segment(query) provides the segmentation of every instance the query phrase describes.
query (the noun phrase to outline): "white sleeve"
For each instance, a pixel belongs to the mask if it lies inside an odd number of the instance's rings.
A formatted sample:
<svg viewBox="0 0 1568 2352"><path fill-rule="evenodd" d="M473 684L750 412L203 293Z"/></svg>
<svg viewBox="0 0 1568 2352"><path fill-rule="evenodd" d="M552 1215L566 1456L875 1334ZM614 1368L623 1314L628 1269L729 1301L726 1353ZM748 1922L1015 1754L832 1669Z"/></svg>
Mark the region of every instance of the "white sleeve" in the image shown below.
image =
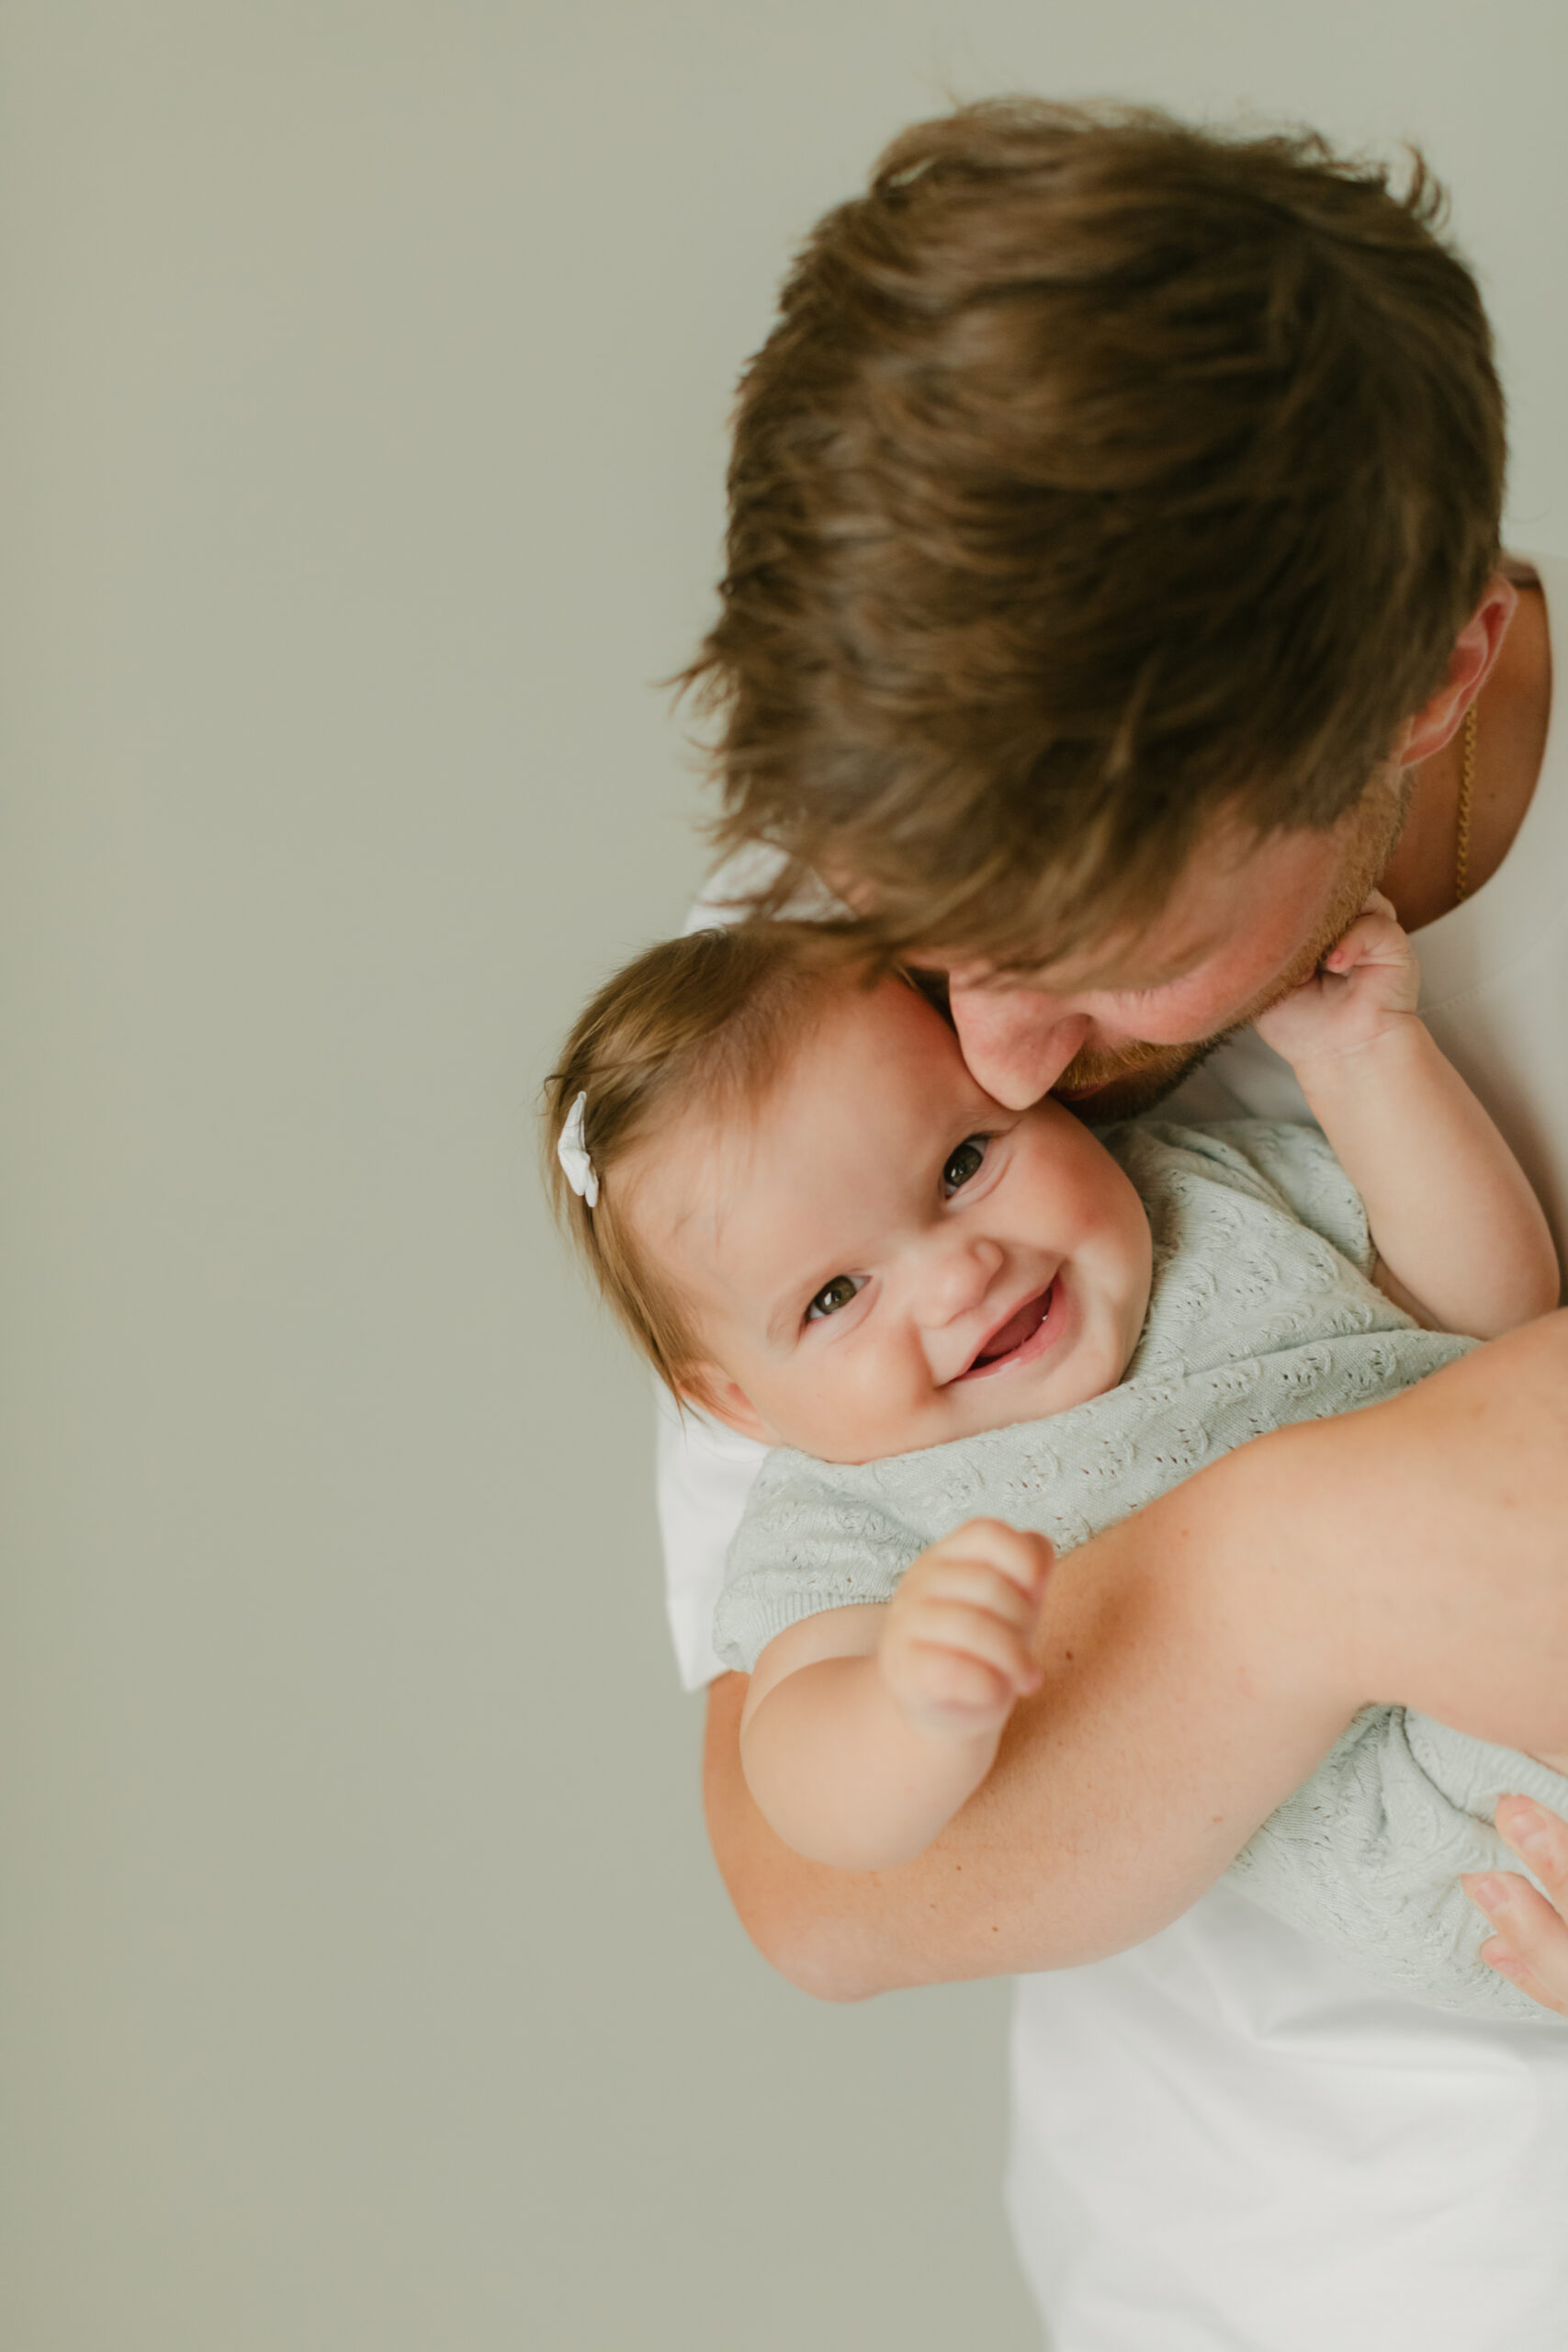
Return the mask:
<svg viewBox="0 0 1568 2352"><path fill-rule="evenodd" d="M657 1391L656 1483L658 1513L665 1562L667 1615L683 1687L695 1690L727 1669L713 1645L714 1613L722 1587L727 1555L766 1449L690 1408L681 1412L661 1385Z"/></svg>
<svg viewBox="0 0 1568 2352"><path fill-rule="evenodd" d="M712 1645L714 1612L723 1583L726 1557L766 1447L739 1436L691 1407L681 1412L660 1385L656 1408L656 1501L665 1562L667 1613L682 1684L694 1690L728 1670ZM684 933L732 921L742 910L737 902L746 890L761 888L780 862L781 853L761 844L735 854L712 874L682 928ZM787 911L802 917L822 916L840 903L821 889L806 892Z"/></svg>

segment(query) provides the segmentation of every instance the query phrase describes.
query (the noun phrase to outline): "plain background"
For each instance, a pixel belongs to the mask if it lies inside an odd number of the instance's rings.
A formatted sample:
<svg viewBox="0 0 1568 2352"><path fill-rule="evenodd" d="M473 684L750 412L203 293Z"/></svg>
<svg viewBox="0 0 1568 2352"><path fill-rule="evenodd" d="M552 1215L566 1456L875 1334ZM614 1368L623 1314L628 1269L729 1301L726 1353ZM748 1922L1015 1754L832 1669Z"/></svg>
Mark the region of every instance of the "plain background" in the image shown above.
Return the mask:
<svg viewBox="0 0 1568 2352"><path fill-rule="evenodd" d="M1351 142L1425 141L1492 298L1515 406L1515 538L1568 548L1561 224L1568 218L1568 12L1537 0L39 0L0 19L6 1090L5 1695L0 2336L10 2352L928 2352L1038 2342L999 2222L1003 1989L959 1988L839 2011L773 1980L734 1924L705 1854L695 1798L700 1703L679 1695L661 1625L644 1380L581 1298L537 1198L530 1107L554 1044L590 984L677 918L700 870L695 768L657 682L686 659L711 610L727 405L793 242L907 119L1011 87L1310 119Z"/></svg>

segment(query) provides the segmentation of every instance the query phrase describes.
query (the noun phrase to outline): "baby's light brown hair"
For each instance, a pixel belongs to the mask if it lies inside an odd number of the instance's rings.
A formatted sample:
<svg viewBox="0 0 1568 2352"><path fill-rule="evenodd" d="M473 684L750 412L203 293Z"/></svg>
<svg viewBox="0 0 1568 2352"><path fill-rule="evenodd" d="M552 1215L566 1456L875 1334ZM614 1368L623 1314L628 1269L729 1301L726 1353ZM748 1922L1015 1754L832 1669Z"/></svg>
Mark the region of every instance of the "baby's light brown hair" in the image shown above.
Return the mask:
<svg viewBox="0 0 1568 2352"><path fill-rule="evenodd" d="M702 1351L677 1294L642 1251L628 1211L633 1156L679 1116L728 1117L754 1109L800 1044L809 1036L829 992L847 984L862 961L830 928L776 920L704 931L652 947L609 979L581 1012L544 1089L544 1166L553 1206L601 1293L634 1342L676 1396L696 1393L694 1372ZM581 1138L598 1186L595 1204L578 1193L561 1164L558 1147L581 1096Z"/></svg>

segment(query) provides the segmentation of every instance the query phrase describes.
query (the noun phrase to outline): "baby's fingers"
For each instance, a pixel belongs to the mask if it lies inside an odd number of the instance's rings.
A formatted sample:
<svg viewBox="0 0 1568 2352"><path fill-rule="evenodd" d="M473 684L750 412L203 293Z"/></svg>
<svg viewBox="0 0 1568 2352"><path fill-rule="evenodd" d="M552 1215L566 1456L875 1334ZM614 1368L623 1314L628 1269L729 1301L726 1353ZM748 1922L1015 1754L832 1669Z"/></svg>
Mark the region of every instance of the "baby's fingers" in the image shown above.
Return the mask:
<svg viewBox="0 0 1568 2352"><path fill-rule="evenodd" d="M895 1698L908 1718L929 1730L970 1736L995 1731L1004 1723L1019 1693L1010 1679L987 1662L960 1651L911 1645L897 1672L885 1672Z"/></svg>
<svg viewBox="0 0 1568 2352"><path fill-rule="evenodd" d="M998 1727L1017 1698L1038 1688L1043 1678L1031 1646L1051 1556L1048 1543L993 1521L976 1521L933 1545L910 1566L892 1603L879 1649L881 1675L894 1698L910 1716L934 1729L971 1733Z"/></svg>
<svg viewBox="0 0 1568 2352"><path fill-rule="evenodd" d="M1390 902L1374 891L1362 912L1322 959L1323 969L1343 974L1362 962L1402 962L1414 952Z"/></svg>
<svg viewBox="0 0 1568 2352"><path fill-rule="evenodd" d="M1025 1631L1005 1623L986 1609L969 1606L962 1600L931 1598L912 1613L895 1637L895 1645L929 1655L942 1652L962 1656L992 1668L1014 1692L1038 1688L1042 1672L1032 1657Z"/></svg>
<svg viewBox="0 0 1568 2352"><path fill-rule="evenodd" d="M927 1561L971 1562L992 1568L1015 1585L1020 1590L1034 1598L1041 1591L1052 1560L1052 1546L1043 1536L1021 1531L995 1519L976 1519L962 1525L921 1555Z"/></svg>
<svg viewBox="0 0 1568 2352"><path fill-rule="evenodd" d="M1024 1634L1031 1633L1039 1617L1042 1593L1026 1591L1010 1577L981 1561L952 1559L939 1553L926 1555L908 1574L894 1604L896 1609L917 1608L932 1600L945 1600L987 1612L1006 1625Z"/></svg>

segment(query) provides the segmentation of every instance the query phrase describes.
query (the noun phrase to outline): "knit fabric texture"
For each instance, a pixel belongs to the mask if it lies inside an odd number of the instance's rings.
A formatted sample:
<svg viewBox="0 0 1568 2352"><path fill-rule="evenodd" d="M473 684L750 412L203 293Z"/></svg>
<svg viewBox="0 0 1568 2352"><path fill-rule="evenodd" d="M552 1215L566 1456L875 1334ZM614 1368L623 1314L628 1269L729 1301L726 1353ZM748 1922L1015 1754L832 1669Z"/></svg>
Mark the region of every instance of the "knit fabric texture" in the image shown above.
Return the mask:
<svg viewBox="0 0 1568 2352"><path fill-rule="evenodd" d="M889 1600L906 1567L929 1544L971 1517L989 1516L1048 1535L1059 1555L1074 1549L1252 1436L1385 1399L1466 1351L1473 1341L1422 1330L1370 1281L1373 1251L1360 1200L1315 1128L1241 1119L1198 1128L1146 1121L1104 1131L1102 1139L1135 1185L1150 1219L1155 1265L1145 1327L1122 1383L1103 1395L1050 1417L863 1465L828 1464L785 1448L770 1454L758 1476L731 1552L714 1627L718 1655L744 1671L787 1625L829 1608ZM1316 1772L1258 1832L1229 1873L1242 1891L1387 1987L1450 2009L1555 2028L1562 2024L1476 1958L1491 1930L1455 1883L1460 1871L1520 1867L1490 1826L1496 1795L1517 1789L1568 1813L1568 1781L1530 1759L1471 1740L1398 1708L1371 1707L1357 1718Z"/></svg>

